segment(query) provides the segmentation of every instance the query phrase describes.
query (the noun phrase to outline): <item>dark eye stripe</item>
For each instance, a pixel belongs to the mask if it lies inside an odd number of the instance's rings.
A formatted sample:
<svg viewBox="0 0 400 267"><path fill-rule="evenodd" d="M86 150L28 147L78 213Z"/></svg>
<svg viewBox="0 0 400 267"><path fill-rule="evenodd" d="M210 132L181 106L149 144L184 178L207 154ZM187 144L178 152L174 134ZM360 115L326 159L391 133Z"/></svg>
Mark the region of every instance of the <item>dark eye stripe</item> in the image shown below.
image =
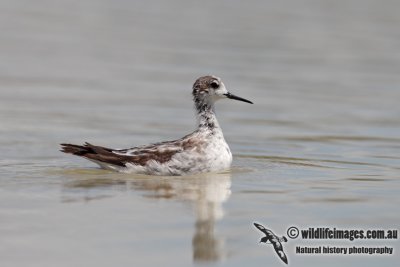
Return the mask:
<svg viewBox="0 0 400 267"><path fill-rule="evenodd" d="M211 82L210 86L212 87L210 88L216 89L220 86L219 85L216 81L212 81L214 82Z"/></svg>

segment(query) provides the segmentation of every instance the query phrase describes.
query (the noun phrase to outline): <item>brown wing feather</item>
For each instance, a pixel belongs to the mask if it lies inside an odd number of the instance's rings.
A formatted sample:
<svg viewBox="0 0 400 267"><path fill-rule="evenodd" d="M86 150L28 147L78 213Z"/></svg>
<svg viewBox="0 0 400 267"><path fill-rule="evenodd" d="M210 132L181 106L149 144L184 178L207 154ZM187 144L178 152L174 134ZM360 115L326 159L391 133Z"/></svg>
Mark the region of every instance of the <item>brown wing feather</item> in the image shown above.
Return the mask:
<svg viewBox="0 0 400 267"><path fill-rule="evenodd" d="M139 165L144 166L149 160L153 160L158 162L163 163L170 160L174 154L178 153L180 151L176 150L151 151L151 152L147 149L140 149L133 155L124 155L117 152L123 152L123 150L115 150L108 148L85 143L83 146L79 145L69 144L61 144L62 148L61 150L62 152L71 154L102 162L125 167L126 163L130 163Z"/></svg>

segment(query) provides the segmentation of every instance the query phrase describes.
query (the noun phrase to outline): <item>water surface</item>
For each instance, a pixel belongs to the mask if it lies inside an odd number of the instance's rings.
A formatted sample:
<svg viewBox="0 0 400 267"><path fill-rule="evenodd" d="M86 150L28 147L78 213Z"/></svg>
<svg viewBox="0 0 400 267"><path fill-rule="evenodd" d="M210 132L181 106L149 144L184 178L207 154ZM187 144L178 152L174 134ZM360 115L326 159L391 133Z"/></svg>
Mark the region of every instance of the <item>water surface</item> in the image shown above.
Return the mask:
<svg viewBox="0 0 400 267"><path fill-rule="evenodd" d="M394 228L399 226L400 153L400 33L399 1L200 1L88 1L64 0L54 1L2 0L0 4L0 166L0 266L190 266L200 263L204 266L260 266L281 264L272 249L258 244L261 234L251 225L256 220L283 235L289 226L326 226L348 228ZM90 162L60 153L58 144L62 142L79 143L87 142L110 147L125 147L178 138L195 128L190 91L196 77L210 73L221 77L231 92L254 101L255 105L221 100L217 107L218 117L234 156L233 168L230 172L189 177L159 177L119 174L99 169ZM394 266L398 261L399 242L370 242L369 246L386 245L395 246L395 256L301 256L294 253L295 240L284 244L290 263L297 266Z"/></svg>

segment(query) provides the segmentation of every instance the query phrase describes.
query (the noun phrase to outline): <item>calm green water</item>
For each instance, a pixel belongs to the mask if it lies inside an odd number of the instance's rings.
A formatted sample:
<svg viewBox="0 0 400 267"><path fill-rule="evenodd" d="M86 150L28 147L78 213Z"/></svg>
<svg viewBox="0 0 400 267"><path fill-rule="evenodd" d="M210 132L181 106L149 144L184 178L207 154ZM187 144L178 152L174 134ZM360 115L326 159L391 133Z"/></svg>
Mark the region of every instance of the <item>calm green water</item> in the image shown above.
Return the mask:
<svg viewBox="0 0 400 267"><path fill-rule="evenodd" d="M251 225L255 220L267 226L279 235L286 235L286 229L293 225L301 227L323 226L350 229L366 228L399 229L400 217L400 49L400 1L195 1L51 0L1 0L0 9L0 266L182 266L282 266L271 246L257 244L262 234ZM231 172L190 177L156 177L120 174L101 170L90 162L60 153L58 144L62 142L81 143L86 141L100 145L120 148L178 138L192 131L195 127L190 93L192 84L197 76L213 74L221 77L231 92L254 101L255 105L224 101L217 106L219 120L235 158ZM305 256L295 254L295 246L307 244L300 240L291 240L283 245L292 266L394 266L398 264L399 241L374 241L355 243L367 246L390 246L395 248L395 256ZM323 245L353 245L345 241L326 241Z"/></svg>

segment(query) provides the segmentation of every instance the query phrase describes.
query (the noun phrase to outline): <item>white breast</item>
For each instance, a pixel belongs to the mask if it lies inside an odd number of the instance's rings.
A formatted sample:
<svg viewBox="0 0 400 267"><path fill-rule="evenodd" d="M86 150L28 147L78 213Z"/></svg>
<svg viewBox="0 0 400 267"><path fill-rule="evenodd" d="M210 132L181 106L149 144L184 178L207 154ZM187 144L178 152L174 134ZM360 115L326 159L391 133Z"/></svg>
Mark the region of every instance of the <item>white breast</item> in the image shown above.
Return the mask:
<svg viewBox="0 0 400 267"><path fill-rule="evenodd" d="M221 131L220 133L213 135L207 148L207 162L210 167L210 171L220 171L229 169L231 165L232 161L232 155L230 149L223 136Z"/></svg>

